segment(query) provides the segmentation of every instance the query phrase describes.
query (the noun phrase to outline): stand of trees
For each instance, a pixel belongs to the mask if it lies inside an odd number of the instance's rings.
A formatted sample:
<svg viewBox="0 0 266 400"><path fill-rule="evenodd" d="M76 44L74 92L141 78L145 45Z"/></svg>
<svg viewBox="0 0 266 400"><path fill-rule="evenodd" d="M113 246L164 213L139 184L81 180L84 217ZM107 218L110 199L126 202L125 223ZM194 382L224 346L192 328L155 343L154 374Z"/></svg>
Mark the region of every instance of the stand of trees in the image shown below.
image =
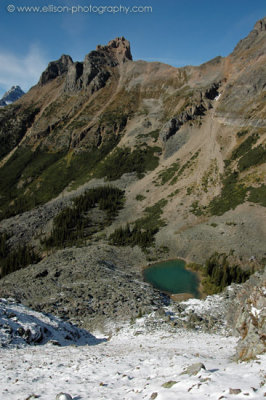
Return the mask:
<svg viewBox="0 0 266 400"><path fill-rule="evenodd" d="M124 227L119 227L110 235L109 239L110 243L115 245L122 246L127 246L125 245L133 246L138 245L144 249L151 246L154 242L154 235L158 232L158 228L150 229L142 229L135 224L131 230L129 223Z"/></svg>
<svg viewBox="0 0 266 400"><path fill-rule="evenodd" d="M229 265L228 258L225 254L214 253L206 262L206 273L209 277L212 284L213 284L221 290L232 283L242 283L246 281L254 271L252 268L246 269L241 268L239 265Z"/></svg>
<svg viewBox="0 0 266 400"><path fill-rule="evenodd" d="M53 225L53 229L50 237L45 241L46 247L59 247L74 244L77 240L85 238L103 228L103 226L111 223L121 208L123 208L124 200L124 192L121 190L112 186L101 186L103 187L94 188L87 191L82 195L77 197L74 201L73 207L68 207L63 210L54 218ZM106 216L104 221L96 223L90 218L89 212L97 206L100 210L105 211Z"/></svg>
<svg viewBox="0 0 266 400"><path fill-rule="evenodd" d="M9 250L8 241L8 236L5 232L0 235L0 278L2 278L8 274L15 271L25 267L31 264L37 263L41 259L34 251L31 247L26 245L20 246L16 249L12 251Z"/></svg>

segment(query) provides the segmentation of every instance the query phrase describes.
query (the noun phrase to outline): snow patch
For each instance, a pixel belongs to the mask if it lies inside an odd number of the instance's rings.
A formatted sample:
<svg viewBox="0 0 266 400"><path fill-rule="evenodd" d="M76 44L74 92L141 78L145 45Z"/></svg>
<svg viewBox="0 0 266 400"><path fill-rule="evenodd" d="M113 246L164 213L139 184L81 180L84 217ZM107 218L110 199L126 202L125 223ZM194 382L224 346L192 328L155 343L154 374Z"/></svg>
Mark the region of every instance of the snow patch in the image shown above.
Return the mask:
<svg viewBox="0 0 266 400"><path fill-rule="evenodd" d="M153 398L160 400L197 400L227 398L233 398L231 394L233 390L240 390L237 398L262 399L264 395L263 378L266 361L266 355L258 356L255 361L237 363L232 361L237 341L235 337L182 329L174 329L157 319L156 326L152 330L148 324L150 316L144 316L132 324L126 324L118 331L113 325L113 334L109 341L98 341L94 347L86 344L78 346L73 342L61 347L52 345L49 341L41 346L18 346L12 344L8 347L0 347L0 398L10 400L24 400L28 398L38 398L42 400L55 400L57 395L68 394L75 400L102 400L106 399L119 400L141 400ZM31 325L35 323L48 325L53 334L64 343L63 330L67 327L71 332L76 328L50 316L35 312L14 302L0 300L1 318L1 333L3 323ZM207 310L212 308L209 300L201 302L190 299L189 306ZM199 371L197 375L189 375L185 372L190 365L201 362L206 368ZM81 336L86 333L79 331Z"/></svg>
<svg viewBox="0 0 266 400"><path fill-rule="evenodd" d="M262 310L260 309L255 308L257 307L252 306L251 308L251 312L254 317L259 317L260 314Z"/></svg>

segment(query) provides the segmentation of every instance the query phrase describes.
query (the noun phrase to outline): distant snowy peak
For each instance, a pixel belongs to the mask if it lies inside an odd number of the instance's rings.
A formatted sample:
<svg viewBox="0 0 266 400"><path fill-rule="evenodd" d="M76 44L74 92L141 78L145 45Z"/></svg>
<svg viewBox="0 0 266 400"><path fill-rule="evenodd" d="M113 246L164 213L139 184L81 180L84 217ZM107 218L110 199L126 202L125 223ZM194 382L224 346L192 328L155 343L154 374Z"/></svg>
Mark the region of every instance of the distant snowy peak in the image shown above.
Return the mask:
<svg viewBox="0 0 266 400"><path fill-rule="evenodd" d="M21 96L25 94L25 92L19 87L21 86L12 86L10 90L9 90L5 93L0 101L0 106L5 106L14 102L20 98Z"/></svg>

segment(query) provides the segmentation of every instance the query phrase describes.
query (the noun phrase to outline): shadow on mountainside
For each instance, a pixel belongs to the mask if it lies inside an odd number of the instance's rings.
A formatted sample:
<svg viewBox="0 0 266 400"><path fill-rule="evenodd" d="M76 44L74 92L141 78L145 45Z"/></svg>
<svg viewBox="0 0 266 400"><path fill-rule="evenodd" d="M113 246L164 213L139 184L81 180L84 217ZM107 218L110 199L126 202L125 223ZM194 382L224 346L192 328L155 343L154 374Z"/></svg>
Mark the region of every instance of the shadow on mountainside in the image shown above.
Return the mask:
<svg viewBox="0 0 266 400"><path fill-rule="evenodd" d="M57 346L70 346L68 345L82 346L86 345L93 346L108 340L105 338L97 338L86 330L77 327L68 322L63 321L49 314L43 314L32 310L12 300L0 299L0 347L8 347L14 345L18 346L31 345L43 345L47 343L50 343Z"/></svg>

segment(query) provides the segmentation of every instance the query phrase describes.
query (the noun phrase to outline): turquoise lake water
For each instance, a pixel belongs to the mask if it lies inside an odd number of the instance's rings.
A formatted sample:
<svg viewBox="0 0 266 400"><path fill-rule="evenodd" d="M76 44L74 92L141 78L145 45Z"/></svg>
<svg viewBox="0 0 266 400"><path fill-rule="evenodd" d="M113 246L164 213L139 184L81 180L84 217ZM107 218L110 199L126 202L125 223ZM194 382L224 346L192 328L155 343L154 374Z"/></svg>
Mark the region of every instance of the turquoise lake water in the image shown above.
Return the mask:
<svg viewBox="0 0 266 400"><path fill-rule="evenodd" d="M172 260L155 264L145 269L143 273L145 281L151 283L154 287L158 289L172 294L187 293L191 293L195 297L199 297L198 287L199 281L197 275L193 272L185 269L185 262L182 260Z"/></svg>

